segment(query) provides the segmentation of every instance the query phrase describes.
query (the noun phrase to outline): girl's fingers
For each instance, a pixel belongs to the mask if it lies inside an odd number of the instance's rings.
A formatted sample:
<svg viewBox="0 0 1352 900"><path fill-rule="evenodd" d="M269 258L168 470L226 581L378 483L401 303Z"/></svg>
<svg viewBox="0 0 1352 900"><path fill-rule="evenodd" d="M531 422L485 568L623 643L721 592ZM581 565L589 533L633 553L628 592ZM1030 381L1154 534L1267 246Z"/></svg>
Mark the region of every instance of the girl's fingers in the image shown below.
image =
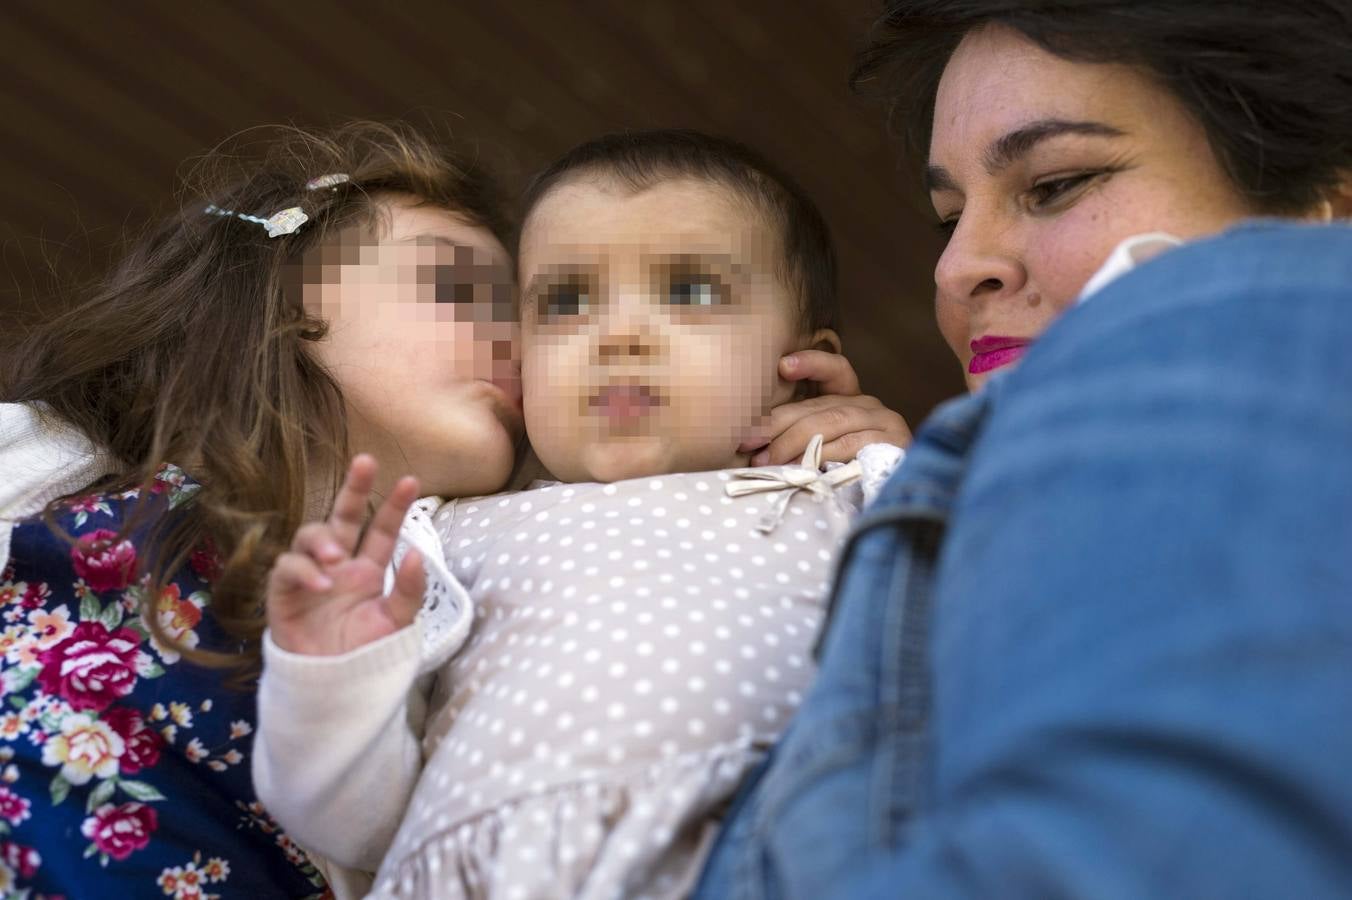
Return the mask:
<svg viewBox="0 0 1352 900"><path fill-rule="evenodd" d="M324 593L333 587L332 579L324 574L310 557L299 553L289 552L278 555L269 576L268 598L291 596L299 594Z"/></svg>
<svg viewBox="0 0 1352 900"><path fill-rule="evenodd" d="M781 358L779 369L781 376L788 381L808 380L817 383L822 394L844 396L856 395L860 393L858 378L848 359L843 354L816 350L800 350Z"/></svg>
<svg viewBox="0 0 1352 900"><path fill-rule="evenodd" d="M418 483L416 479L406 475L396 483L377 511L362 541L358 554L373 562L382 569L389 563L402 523L409 508L417 497Z"/></svg>
<svg viewBox="0 0 1352 900"><path fill-rule="evenodd" d="M359 454L353 458L335 499L333 509L328 519L328 524L334 539L347 555L355 554L366 513L367 506L378 468L374 458L368 454Z"/></svg>
<svg viewBox="0 0 1352 900"><path fill-rule="evenodd" d="M421 557L415 549L410 548L401 563L396 573L393 589L387 599L389 614L397 629L411 624L423 603L425 588L425 577Z"/></svg>

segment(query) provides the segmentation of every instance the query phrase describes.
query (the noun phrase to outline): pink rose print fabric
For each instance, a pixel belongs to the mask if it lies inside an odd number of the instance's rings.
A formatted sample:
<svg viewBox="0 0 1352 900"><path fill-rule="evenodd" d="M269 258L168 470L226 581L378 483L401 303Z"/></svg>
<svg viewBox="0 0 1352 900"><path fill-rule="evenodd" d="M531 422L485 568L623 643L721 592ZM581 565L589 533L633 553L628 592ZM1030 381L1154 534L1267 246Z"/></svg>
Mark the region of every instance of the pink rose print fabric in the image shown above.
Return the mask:
<svg viewBox="0 0 1352 900"><path fill-rule="evenodd" d="M209 543L197 549L171 583L151 598L138 534L118 535L123 519L141 498L137 491L79 497L63 502L54 522L74 538L73 545L37 517L15 525L9 562L0 570L0 898L164 897L197 900L216 898L322 898L330 895L317 869L258 805L248 775L256 706L253 693L226 685L227 672L197 666L182 657L181 647L227 650L232 646L211 618L211 582L220 572L220 558ZM198 486L178 469L166 465L151 492L158 514L172 516L190 502ZM178 646L164 644L151 635L150 617Z"/></svg>

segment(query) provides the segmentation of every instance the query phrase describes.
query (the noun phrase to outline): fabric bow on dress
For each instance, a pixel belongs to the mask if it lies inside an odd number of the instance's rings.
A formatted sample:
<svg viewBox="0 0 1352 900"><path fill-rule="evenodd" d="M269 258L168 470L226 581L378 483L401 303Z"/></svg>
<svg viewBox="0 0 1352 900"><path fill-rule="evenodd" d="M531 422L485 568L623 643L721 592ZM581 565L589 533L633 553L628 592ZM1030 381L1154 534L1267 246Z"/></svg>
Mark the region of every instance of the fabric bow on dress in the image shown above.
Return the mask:
<svg viewBox="0 0 1352 900"><path fill-rule="evenodd" d="M818 501L831 497L835 488L860 478L863 469L858 459L823 472L821 468L823 435L817 433L811 440L799 465L740 469L733 472L734 479L724 485L727 496L735 497L764 492L783 492L780 496L773 499L769 509L757 526L757 532L771 534L781 521L793 497L800 491L807 491L816 497Z"/></svg>

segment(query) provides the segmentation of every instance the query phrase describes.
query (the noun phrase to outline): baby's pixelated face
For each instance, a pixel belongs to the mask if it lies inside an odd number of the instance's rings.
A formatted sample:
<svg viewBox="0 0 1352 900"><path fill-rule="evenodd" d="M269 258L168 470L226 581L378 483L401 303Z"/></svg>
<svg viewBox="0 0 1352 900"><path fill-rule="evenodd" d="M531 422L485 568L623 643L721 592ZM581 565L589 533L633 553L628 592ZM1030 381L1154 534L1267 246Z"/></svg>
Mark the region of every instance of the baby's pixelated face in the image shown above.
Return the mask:
<svg viewBox="0 0 1352 900"><path fill-rule="evenodd" d="M797 300L777 275L781 243L775 227L750 204L720 185L676 178L637 192L599 176L567 181L549 191L531 211L521 236L520 255L524 409L529 440L543 464L560 480L608 482L647 475L724 468L747 463L738 448L773 407L792 397L792 386L778 378L778 359L803 344Z"/></svg>

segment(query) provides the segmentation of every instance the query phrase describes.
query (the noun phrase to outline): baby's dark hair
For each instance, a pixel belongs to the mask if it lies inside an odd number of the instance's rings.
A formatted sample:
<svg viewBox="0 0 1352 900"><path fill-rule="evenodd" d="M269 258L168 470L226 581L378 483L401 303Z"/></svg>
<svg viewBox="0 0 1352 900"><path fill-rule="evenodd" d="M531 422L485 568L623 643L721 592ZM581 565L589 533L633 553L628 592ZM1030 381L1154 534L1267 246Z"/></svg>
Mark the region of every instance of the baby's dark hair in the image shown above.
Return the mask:
<svg viewBox="0 0 1352 900"><path fill-rule="evenodd" d="M776 225L781 239L781 279L800 298L802 327L807 334L822 328L838 329L837 264L829 229L819 209L795 181L759 153L736 141L686 129L655 129L607 134L574 147L534 177L523 195L521 222L523 226L538 203L560 184L580 177L600 175L613 179L637 192L675 178L689 178L725 187L763 210Z"/></svg>
<svg viewBox="0 0 1352 900"><path fill-rule="evenodd" d="M1267 214L1300 214L1337 189L1352 169L1352 5L1345 0L1231 0L1225 3L1170 0L888 0L852 75L852 85L885 96L892 122L906 137L912 162L919 168L927 155L937 87L951 54L967 33L990 24L1012 28L1049 53L1077 62L1126 64L1140 67L1179 99L1204 128L1224 171L1257 211Z"/></svg>

